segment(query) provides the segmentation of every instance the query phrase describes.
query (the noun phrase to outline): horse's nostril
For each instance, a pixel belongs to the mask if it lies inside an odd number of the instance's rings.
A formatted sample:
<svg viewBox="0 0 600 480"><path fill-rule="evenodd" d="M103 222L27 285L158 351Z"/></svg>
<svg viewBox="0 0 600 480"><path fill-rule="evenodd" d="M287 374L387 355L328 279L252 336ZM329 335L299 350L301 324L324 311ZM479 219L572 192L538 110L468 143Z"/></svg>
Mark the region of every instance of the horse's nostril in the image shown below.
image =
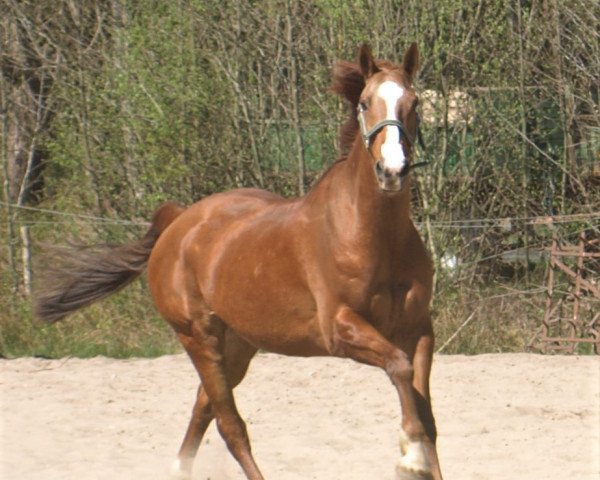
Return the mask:
<svg viewBox="0 0 600 480"><path fill-rule="evenodd" d="M375 166L376 170L377 173L380 174L383 172L383 168L382 165L380 161L378 161Z"/></svg>
<svg viewBox="0 0 600 480"><path fill-rule="evenodd" d="M392 172L388 169L386 169L385 174L384 174L386 178L390 178L392 176Z"/></svg>

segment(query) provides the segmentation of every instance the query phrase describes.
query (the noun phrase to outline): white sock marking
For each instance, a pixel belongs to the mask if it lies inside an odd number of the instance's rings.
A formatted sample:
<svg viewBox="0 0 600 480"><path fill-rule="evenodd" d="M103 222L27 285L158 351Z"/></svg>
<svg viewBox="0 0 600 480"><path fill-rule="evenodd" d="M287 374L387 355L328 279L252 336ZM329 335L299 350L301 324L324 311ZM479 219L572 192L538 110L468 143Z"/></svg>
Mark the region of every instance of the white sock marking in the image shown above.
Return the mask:
<svg viewBox="0 0 600 480"><path fill-rule="evenodd" d="M403 455L399 462L398 466L407 470L421 472L430 472L431 468L422 442L411 440L401 428L401 435L400 442Z"/></svg>
<svg viewBox="0 0 600 480"><path fill-rule="evenodd" d="M191 480L191 476L190 472L187 472L182 469L180 458L176 458L173 462L171 466L171 474L170 476L171 480Z"/></svg>

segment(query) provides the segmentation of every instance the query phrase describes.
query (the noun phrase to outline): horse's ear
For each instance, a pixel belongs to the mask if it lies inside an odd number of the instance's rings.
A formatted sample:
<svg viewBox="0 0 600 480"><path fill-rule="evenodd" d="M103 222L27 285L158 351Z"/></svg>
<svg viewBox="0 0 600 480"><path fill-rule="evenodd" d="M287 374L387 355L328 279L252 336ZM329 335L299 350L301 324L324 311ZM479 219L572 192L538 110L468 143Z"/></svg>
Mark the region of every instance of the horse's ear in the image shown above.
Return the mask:
<svg viewBox="0 0 600 480"><path fill-rule="evenodd" d="M417 44L413 42L404 55L403 62L403 67L406 72L410 78L411 82L414 79L419 68L419 52Z"/></svg>
<svg viewBox="0 0 600 480"><path fill-rule="evenodd" d="M362 73L365 79L367 79L381 70L376 65L370 46L365 43L360 46L358 54L358 63L360 67Z"/></svg>

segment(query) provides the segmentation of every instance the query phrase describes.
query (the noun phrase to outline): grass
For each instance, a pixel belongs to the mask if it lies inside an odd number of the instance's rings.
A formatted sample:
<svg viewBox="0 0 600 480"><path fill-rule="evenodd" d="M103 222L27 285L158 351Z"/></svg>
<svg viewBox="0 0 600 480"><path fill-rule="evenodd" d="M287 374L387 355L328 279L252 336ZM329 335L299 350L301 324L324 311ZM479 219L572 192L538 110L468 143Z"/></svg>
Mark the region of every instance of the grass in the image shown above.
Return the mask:
<svg viewBox="0 0 600 480"><path fill-rule="evenodd" d="M53 358L72 356L86 358L101 355L117 358L140 357L154 357L181 351L178 341L169 326L155 311L145 284L138 281L114 296L54 324L45 324L32 317L30 301L10 293L4 284L0 307L0 356L7 358L30 356Z"/></svg>
<svg viewBox="0 0 600 480"><path fill-rule="evenodd" d="M512 284L510 290L504 286L495 284L469 286L464 284L450 284L439 290L434 299L432 313L438 349L454 336L444 348L442 353L451 354L471 354L527 351L531 342L540 326L544 314L543 293L538 291L533 294L527 294L527 288L515 289Z"/></svg>
<svg viewBox="0 0 600 480"><path fill-rule="evenodd" d="M117 358L140 357L153 357L182 351L177 339L168 325L155 311L144 280L135 282L124 290L105 300L52 325L43 324L33 318L29 301L11 293L7 282L0 283L0 356L7 358L30 356L57 358L66 356L87 357L102 355ZM541 326L545 299L543 290L513 281L504 283L468 281L449 278L441 278L431 307L438 348L453 337L444 348L444 354L471 354L528 351L530 343ZM581 354L592 353L591 345L581 345L576 352Z"/></svg>

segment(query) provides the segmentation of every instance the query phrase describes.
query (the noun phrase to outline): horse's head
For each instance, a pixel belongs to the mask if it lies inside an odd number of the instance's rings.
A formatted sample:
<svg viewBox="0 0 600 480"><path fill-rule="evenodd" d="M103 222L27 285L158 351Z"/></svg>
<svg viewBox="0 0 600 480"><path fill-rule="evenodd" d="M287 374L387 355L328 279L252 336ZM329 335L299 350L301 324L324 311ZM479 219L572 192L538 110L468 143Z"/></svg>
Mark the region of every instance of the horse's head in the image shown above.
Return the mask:
<svg viewBox="0 0 600 480"><path fill-rule="evenodd" d="M360 96L357 108L358 122L365 147L370 153L373 163L373 168L380 188L385 191L396 192L403 190L406 176L410 170L414 145L418 135L418 116L416 110L418 99L412 85L413 79L419 65L419 55L417 46L414 42L406 52L401 65L397 66L383 62L376 62L369 47L365 44L360 47L358 61L365 85Z"/></svg>

